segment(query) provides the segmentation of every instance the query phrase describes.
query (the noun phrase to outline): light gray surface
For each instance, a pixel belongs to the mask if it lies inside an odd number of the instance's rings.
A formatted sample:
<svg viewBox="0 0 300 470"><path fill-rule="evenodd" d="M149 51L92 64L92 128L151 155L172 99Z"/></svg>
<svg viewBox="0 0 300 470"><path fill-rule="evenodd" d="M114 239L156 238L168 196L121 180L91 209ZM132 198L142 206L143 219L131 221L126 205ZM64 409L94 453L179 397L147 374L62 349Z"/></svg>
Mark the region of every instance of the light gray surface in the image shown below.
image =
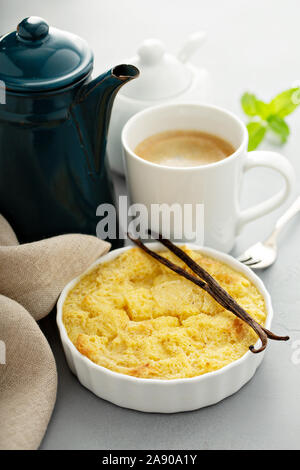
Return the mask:
<svg viewBox="0 0 300 470"><path fill-rule="evenodd" d="M98 398L81 386L67 367L60 344L53 314L43 320L42 325L56 356L59 379L58 396L52 419L42 445L42 449L281 449L300 449L300 362L299 346L295 341L300 339L300 250L299 246L300 222L299 217L292 221L281 237L278 262L271 268L260 274L272 296L275 313L273 331L291 334L291 342L284 344L270 343L263 363L251 382L235 395L212 407L188 413L173 415L144 414L120 408ZM133 55L137 44L146 37L160 37L173 52L179 49L187 34L201 28L208 30L208 42L195 57L194 63L207 66L211 75L213 86L212 102L226 107L240 114L239 97L244 90L256 91L262 99L269 99L277 92L289 87L296 82L300 83L300 36L299 21L300 5L298 0L226 0L189 0L185 2L181 0L135 0L107 2L96 0L82 2L78 0L27 1L1 0L0 34L12 29L23 17L30 15L43 16L57 26L80 34L89 41L95 52L96 71L101 71ZM267 171L254 169L247 177L243 192L243 205L247 206L271 194L281 184L278 177ZM237 253L269 232L276 217L282 212L283 208L247 227L238 241L235 251ZM299 191L300 171L300 110L289 118L292 134L287 145L281 149L295 166ZM124 182L116 177L118 190L124 193Z"/></svg>

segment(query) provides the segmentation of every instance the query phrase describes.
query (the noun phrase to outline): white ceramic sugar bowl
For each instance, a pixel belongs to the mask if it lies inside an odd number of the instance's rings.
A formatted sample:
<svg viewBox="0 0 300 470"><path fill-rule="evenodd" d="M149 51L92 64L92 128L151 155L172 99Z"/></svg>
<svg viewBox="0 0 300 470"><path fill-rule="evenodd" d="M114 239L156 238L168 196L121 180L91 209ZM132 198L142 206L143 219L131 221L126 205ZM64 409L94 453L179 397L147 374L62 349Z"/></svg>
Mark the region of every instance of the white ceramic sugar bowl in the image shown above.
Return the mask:
<svg viewBox="0 0 300 470"><path fill-rule="evenodd" d="M137 66L140 71L139 79L130 83L119 92L115 99L112 112L108 137L107 152L111 168L120 174L124 174L121 140L121 131L128 119L136 113L148 107L169 102L186 102L197 101L206 102L208 93L208 74L206 69L196 67L189 62L190 57L202 44L206 36L205 32L198 32L191 35L187 40L177 56L167 53L163 43L156 39L145 40L140 46L136 57L130 59L129 62Z"/></svg>

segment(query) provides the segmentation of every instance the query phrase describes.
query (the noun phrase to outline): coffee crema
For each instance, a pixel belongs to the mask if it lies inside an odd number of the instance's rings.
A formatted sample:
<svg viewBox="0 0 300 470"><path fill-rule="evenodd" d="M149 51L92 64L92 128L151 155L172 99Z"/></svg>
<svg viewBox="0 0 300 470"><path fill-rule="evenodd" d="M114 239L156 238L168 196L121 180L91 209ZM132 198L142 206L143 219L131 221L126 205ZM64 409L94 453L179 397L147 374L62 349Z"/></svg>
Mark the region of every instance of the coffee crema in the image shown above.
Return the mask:
<svg viewBox="0 0 300 470"><path fill-rule="evenodd" d="M233 146L225 140L215 135L196 130L171 130L155 134L147 138L138 144L134 151L138 156L150 162L164 166L179 167L189 167L205 165L217 162L231 155L235 150Z"/></svg>

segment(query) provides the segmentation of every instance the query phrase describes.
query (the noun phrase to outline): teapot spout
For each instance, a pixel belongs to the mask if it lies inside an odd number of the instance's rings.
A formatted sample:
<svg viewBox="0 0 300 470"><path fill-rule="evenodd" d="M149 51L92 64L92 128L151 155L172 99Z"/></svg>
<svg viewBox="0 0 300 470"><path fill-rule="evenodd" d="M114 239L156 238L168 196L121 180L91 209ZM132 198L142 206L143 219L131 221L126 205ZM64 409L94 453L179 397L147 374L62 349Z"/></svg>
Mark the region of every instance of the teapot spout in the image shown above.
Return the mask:
<svg viewBox="0 0 300 470"><path fill-rule="evenodd" d="M76 125L79 131L81 143L84 147L89 159L89 167L91 172L100 173L102 167L106 149L107 135L113 102L116 95L121 86L135 78L139 75L139 70L133 65L122 64L115 67L82 86L73 108L75 112Z"/></svg>

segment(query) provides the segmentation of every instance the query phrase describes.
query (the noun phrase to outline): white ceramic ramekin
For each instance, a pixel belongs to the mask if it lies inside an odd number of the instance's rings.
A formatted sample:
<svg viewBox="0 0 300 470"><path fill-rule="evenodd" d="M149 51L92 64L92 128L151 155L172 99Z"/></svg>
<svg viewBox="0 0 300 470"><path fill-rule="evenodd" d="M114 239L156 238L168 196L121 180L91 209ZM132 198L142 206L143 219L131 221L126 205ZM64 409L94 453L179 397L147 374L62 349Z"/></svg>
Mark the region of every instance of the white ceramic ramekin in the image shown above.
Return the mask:
<svg viewBox="0 0 300 470"><path fill-rule="evenodd" d="M60 295L57 305L57 322L63 346L69 367L83 385L98 396L120 406L146 412L172 413L192 410L214 404L238 391L243 385L251 379L264 356L264 352L255 354L248 351L241 358L218 370L197 377L171 380L149 379L138 378L112 371L94 363L77 350L67 335L62 319L62 307L68 293L82 276L99 264L113 259L132 247L125 247L110 252L95 262L85 273L68 283ZM273 313L270 296L261 280L248 268L230 256L212 249L199 247L192 244L184 244L194 250L198 250L227 264L247 276L263 295L267 311L266 328L270 329ZM161 244L155 242L150 245L152 250L158 251L163 249Z"/></svg>

